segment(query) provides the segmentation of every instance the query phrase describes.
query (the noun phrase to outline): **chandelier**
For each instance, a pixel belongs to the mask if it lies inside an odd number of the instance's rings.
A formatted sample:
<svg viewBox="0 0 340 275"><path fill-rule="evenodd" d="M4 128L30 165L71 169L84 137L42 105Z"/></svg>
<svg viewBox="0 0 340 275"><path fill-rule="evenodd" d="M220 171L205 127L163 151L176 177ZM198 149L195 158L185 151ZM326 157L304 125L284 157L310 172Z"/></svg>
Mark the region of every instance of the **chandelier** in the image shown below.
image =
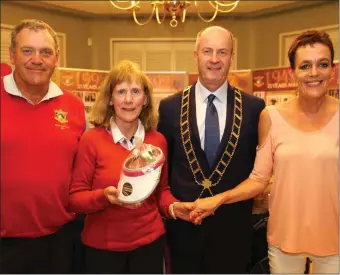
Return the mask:
<svg viewBox="0 0 340 275"><path fill-rule="evenodd" d="M167 16L167 14L171 16L170 26L175 28L178 24L178 17L184 23L186 18L187 8L191 5L190 1L151 1L152 12L149 17L145 22L141 23L137 18L137 13L140 9L141 3L146 1L109 1L113 6L118 9L132 12L134 20L138 25L144 25L150 22L154 15L154 13L158 24L162 24ZM227 13L233 11L237 6L240 0L234 1L193 1L197 11L198 16L205 22L212 22L216 17L219 12L223 13ZM202 2L209 3L212 8L213 14L211 18L207 19L203 17L199 10L199 7Z"/></svg>

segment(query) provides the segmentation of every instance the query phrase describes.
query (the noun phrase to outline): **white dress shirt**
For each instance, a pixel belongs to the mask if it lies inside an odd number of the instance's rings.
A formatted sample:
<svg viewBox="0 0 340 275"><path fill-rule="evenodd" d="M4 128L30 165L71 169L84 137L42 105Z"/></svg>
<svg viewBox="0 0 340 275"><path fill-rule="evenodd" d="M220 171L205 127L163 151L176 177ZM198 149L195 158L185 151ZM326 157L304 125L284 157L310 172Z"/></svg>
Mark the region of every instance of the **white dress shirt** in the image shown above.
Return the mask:
<svg viewBox="0 0 340 275"><path fill-rule="evenodd" d="M138 120L138 127L136 132L133 137L132 141L125 137L120 130L116 124L113 118L110 119L111 129L111 134L113 138L114 143L116 144L118 143L126 149L130 151L134 149L138 140L143 143L144 141L145 134L145 130L143 125L139 119Z"/></svg>
<svg viewBox="0 0 340 275"><path fill-rule="evenodd" d="M205 129L205 125L206 111L208 100L208 96L213 93L216 97L213 102L216 108L218 115L219 120L220 138L220 142L224 132L226 122L227 106L227 95L228 83L226 82L218 89L212 93L202 85L198 78L195 88L195 92L196 114L197 123L200 139L202 151L204 149Z"/></svg>

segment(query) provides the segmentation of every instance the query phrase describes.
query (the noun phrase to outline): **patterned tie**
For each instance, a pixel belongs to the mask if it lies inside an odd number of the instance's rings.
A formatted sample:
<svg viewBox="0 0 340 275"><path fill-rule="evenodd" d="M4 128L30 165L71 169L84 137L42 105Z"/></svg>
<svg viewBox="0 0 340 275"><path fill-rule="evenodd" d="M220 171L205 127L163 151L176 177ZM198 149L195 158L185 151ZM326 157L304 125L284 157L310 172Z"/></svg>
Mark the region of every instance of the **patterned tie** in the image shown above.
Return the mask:
<svg viewBox="0 0 340 275"><path fill-rule="evenodd" d="M210 168L212 168L214 161L216 157L217 148L218 148L220 142L219 123L218 115L217 110L214 104L213 103L214 98L215 100L215 95L212 94L208 96L208 101L206 110L205 127L205 132L204 149Z"/></svg>

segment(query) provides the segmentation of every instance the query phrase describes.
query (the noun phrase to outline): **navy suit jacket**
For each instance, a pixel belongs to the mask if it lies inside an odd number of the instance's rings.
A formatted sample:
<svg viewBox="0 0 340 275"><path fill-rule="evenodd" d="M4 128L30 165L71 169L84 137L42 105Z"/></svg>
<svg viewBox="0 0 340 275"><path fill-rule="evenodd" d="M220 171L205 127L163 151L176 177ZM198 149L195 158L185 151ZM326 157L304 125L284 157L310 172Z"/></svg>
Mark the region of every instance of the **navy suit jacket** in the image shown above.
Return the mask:
<svg viewBox="0 0 340 275"><path fill-rule="evenodd" d="M250 249L252 226L252 200L231 204L223 205L216 210L215 215L206 218L200 226L196 226L181 220L167 220L167 232L170 249L194 251L201 249L213 249L215 245L229 245L233 244ZM169 185L174 196L181 201L195 201L202 192L202 187L195 183L181 140L180 122L182 91L162 100L159 107L159 118L158 129L165 137L168 143ZM233 188L249 177L253 168L258 140L258 123L260 114L265 105L263 100L254 96L241 91L242 97L242 123L239 140L233 156L219 184L211 188L212 194L217 194ZM189 115L192 145L204 174L208 176L212 172L201 146L196 119L195 96L195 83L190 90L190 108ZM229 83L228 88L226 125L217 154L216 165L223 153L228 142L233 122L234 104L234 88ZM212 195L206 189L201 197L208 197Z"/></svg>

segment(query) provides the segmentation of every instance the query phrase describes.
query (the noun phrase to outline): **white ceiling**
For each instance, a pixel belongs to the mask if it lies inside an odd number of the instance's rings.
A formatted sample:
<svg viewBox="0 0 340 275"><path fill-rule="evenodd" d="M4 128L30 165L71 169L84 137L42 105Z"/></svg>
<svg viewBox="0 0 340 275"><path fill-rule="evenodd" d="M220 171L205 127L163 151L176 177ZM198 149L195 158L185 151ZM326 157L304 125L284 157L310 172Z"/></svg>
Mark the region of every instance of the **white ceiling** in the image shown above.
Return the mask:
<svg viewBox="0 0 340 275"><path fill-rule="evenodd" d="M110 1L34 1L35 3L40 2L48 5L52 7L54 6L82 12L89 13L97 15L124 15L124 14L128 15L131 13L129 11L125 11L119 10L115 8L111 5ZM241 0L235 10L232 11L232 13L248 13L259 12L264 11L268 9L278 8L291 5L297 2L310 2L308 1L255 1ZM209 13L213 11L213 9L207 1L198 1L198 8L201 13ZM151 10L151 1L141 1L139 14L149 14ZM196 13L196 8L192 0L192 2L188 9L188 14L192 13ZM126 6L130 3L123 3L126 2L131 2L129 1L115 1L121 6Z"/></svg>

